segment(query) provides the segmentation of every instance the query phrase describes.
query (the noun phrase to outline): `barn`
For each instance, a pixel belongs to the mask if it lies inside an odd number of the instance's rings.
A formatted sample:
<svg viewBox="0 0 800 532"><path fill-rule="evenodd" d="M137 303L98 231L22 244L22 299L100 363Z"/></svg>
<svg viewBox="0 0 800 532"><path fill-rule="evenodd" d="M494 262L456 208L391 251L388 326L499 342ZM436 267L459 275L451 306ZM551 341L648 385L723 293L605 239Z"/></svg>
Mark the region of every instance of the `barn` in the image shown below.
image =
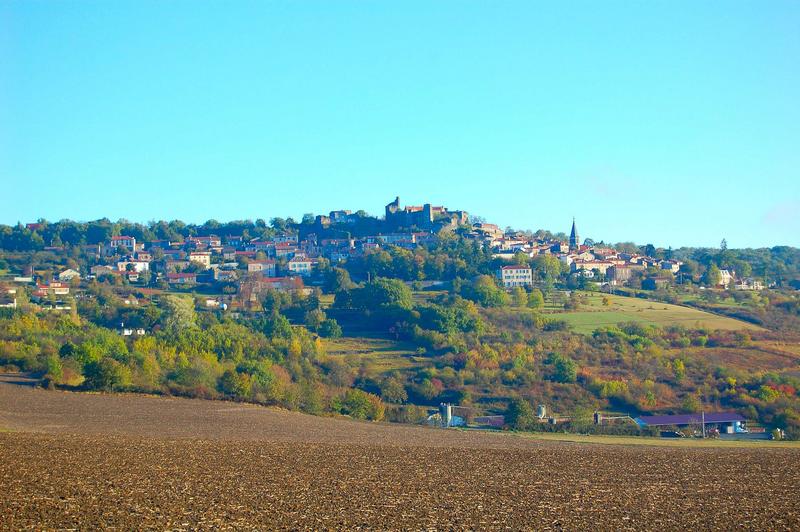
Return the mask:
<svg viewBox="0 0 800 532"><path fill-rule="evenodd" d="M733 412L716 412L710 413L671 415L639 416L633 420L641 427L689 427L693 426L700 427L704 429L717 428L721 434L738 434L747 433L746 422L745 418L738 414Z"/></svg>

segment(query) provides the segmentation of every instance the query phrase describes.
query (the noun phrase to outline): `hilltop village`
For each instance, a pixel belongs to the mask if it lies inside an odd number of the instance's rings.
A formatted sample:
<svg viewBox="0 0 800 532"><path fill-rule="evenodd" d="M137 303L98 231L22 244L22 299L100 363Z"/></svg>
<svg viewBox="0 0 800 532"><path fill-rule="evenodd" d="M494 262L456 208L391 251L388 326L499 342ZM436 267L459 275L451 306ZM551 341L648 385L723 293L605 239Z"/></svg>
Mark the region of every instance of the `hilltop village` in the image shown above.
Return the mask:
<svg viewBox="0 0 800 532"><path fill-rule="evenodd" d="M549 234L534 234L502 229L496 225L480 221L471 224L467 212L429 204L402 207L397 198L386 206L384 218L371 217L362 211L341 210L306 218L300 223L277 222L267 236L250 236L247 229L237 234L193 234L173 239L144 239L131 234L108 235L103 241L78 246L87 268L68 268L58 271L41 270L30 264L13 277L14 282L33 284L31 294L35 300L51 301L48 308L63 309L66 303L51 300L68 294L75 281L108 278L134 286L185 289L220 295L208 299L208 305L233 309L245 308L267 289L308 292L311 287L321 285L320 270L359 258L381 249L398 248L410 250L430 245L453 234L475 242L490 252L497 265L495 272L499 284L506 288L522 287L529 289L540 284L536 270L528 264L528 259L543 256L558 259L562 269L593 283L609 286L623 286L635 282L638 287L655 290L683 281L682 260L655 257L581 240L574 219L568 238L557 238ZM734 271L721 268L708 277L708 287L758 291L764 288L762 281L748 277L737 278ZM24 230L32 242L42 240L38 233L46 234L46 222L27 223ZM57 237L39 248L44 251L63 252L68 248ZM443 280L419 277L428 284ZM12 298L3 302L5 306L14 305Z"/></svg>
<svg viewBox="0 0 800 532"><path fill-rule="evenodd" d="M800 254L788 246L758 250L667 249L582 239L574 218L566 233L504 229L460 210L429 204L404 207L396 197L380 217L346 210L304 215L300 221L280 218L194 224L179 222L41 221L0 227L0 369L34 373L47 385L81 389L130 390L249 401L317 413L337 413L359 418L449 424L461 420L492 426L541 431L557 426L631 434L654 433L659 425L678 426L700 414L720 414L709 430L741 432L746 420L749 435L780 429L795 438L800 432L795 358L781 345L795 346L800 325ZM685 416L653 419L652 414Z"/></svg>

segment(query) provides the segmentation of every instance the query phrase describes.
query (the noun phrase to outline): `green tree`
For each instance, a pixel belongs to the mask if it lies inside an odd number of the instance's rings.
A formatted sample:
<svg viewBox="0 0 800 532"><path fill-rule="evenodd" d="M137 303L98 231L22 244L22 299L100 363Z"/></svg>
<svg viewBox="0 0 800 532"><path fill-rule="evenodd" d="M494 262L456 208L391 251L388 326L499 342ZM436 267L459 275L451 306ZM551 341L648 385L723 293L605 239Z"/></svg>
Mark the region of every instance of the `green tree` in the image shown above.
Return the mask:
<svg viewBox="0 0 800 532"><path fill-rule="evenodd" d="M333 267L325 273L325 282L324 287L326 292L333 293L352 289L355 285L351 280L349 272L343 268Z"/></svg>
<svg viewBox="0 0 800 532"><path fill-rule="evenodd" d="M250 396L252 386L250 376L245 373L240 373L229 369L224 372L219 382L219 387L220 391L227 395L242 398L246 398Z"/></svg>
<svg viewBox="0 0 800 532"><path fill-rule="evenodd" d="M196 326L196 316L193 299L187 295L167 295L162 298L162 302L164 309L164 313L162 317L165 327L174 330L180 330L190 328Z"/></svg>
<svg viewBox="0 0 800 532"><path fill-rule="evenodd" d="M552 380L563 383L569 383L576 382L577 378L577 366L574 361L558 353L554 353L548 358L553 367Z"/></svg>
<svg viewBox="0 0 800 532"><path fill-rule="evenodd" d="M395 308L407 309L411 309L413 305L412 292L402 281L395 279L381 278L377 278L361 288L356 288L351 291L349 304L354 308L365 310L375 310Z"/></svg>
<svg viewBox="0 0 800 532"><path fill-rule="evenodd" d="M318 309L314 309L305 313L304 320L305 325L312 331L318 331L321 325L326 319L326 315L322 310Z"/></svg>
<svg viewBox="0 0 800 532"><path fill-rule="evenodd" d="M544 297L542 291L535 287L528 295L528 307L535 309L540 309L544 307Z"/></svg>
<svg viewBox="0 0 800 532"><path fill-rule="evenodd" d="M508 301L508 296L504 290L498 287L493 277L486 275L481 275L475 279L471 286L463 288L464 296L476 302L485 307L498 307L506 305Z"/></svg>
<svg viewBox="0 0 800 532"><path fill-rule="evenodd" d="M104 358L98 361L91 361L85 365L84 370L85 384L92 389L111 391L129 385L131 376L128 368L112 358Z"/></svg>
<svg viewBox="0 0 800 532"><path fill-rule="evenodd" d="M528 430L534 426L535 420L534 412L532 406L527 400L517 397L511 399L505 411L505 421L508 426L516 430Z"/></svg>
<svg viewBox="0 0 800 532"><path fill-rule="evenodd" d="M519 307L525 307L528 302L528 295L525 290L521 287L516 287L512 289L511 296L514 306Z"/></svg>
<svg viewBox="0 0 800 532"><path fill-rule="evenodd" d="M338 322L334 319L328 318L321 323L317 332L320 336L328 338L340 338L342 335L342 329Z"/></svg>
<svg viewBox="0 0 800 532"><path fill-rule="evenodd" d="M381 398L385 401L391 403L404 403L407 399L407 393L402 383L396 377L389 377L383 381L380 387L381 393Z"/></svg>
<svg viewBox="0 0 800 532"><path fill-rule="evenodd" d="M338 400L336 404L340 413L351 416L356 419L366 419L375 421L379 421L383 418L385 410L380 398L372 394L354 388L346 391Z"/></svg>
<svg viewBox="0 0 800 532"><path fill-rule="evenodd" d="M691 395L686 395L682 403L682 410L687 413L696 413L701 411L702 405L697 395L689 394Z"/></svg>
<svg viewBox="0 0 800 532"><path fill-rule="evenodd" d="M706 286L714 287L719 285L721 282L721 274L720 270L717 265L712 263L707 269L704 275L703 280Z"/></svg>

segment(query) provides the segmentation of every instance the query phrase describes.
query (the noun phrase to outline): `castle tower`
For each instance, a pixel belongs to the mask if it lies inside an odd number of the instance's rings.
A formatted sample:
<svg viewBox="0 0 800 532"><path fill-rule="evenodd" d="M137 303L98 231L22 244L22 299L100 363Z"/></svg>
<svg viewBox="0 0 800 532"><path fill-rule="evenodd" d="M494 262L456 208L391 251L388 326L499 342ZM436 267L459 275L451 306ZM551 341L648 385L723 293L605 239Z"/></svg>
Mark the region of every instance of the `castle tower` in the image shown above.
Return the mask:
<svg viewBox="0 0 800 532"><path fill-rule="evenodd" d="M394 201L390 203L385 206L385 218L387 222L390 221L391 217L399 211L399 197L396 197Z"/></svg>
<svg viewBox="0 0 800 532"><path fill-rule="evenodd" d="M570 250L577 250L580 244L579 236L577 231L574 216L569 240L569 246Z"/></svg>

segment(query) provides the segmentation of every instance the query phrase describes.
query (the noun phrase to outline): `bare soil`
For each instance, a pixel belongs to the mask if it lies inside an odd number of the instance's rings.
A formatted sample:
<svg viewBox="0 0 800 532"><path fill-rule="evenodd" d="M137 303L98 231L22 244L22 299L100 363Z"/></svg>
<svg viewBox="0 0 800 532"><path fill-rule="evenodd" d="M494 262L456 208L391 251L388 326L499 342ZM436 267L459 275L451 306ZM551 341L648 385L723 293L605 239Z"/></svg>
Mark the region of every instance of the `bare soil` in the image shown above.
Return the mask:
<svg viewBox="0 0 800 532"><path fill-rule="evenodd" d="M199 529L222 528L257 529L597 529L684 529L688 527L788 530L800 528L800 449L759 449L667 448L546 442L506 435L451 431L314 417L272 409L229 403L123 395L80 394L44 391L0 381L0 529Z"/></svg>

